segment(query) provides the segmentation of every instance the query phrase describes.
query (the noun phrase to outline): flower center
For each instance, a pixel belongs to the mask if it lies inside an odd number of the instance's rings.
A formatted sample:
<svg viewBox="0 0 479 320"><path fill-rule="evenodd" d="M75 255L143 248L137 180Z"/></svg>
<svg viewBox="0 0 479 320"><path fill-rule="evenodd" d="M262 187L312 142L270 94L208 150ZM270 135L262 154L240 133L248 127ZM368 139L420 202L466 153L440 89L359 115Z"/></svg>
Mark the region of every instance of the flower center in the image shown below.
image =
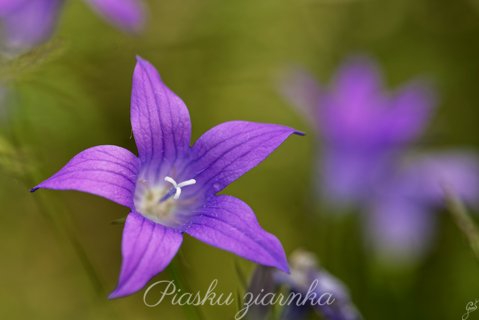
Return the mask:
<svg viewBox="0 0 479 320"><path fill-rule="evenodd" d="M136 188L134 202L136 210L144 216L149 219L160 224L172 227L176 227L180 225L184 222L178 206L185 201L178 201L182 193L182 188L196 184L196 179L191 179L177 183L173 178L166 176L164 180L152 186L145 179L139 179Z"/></svg>

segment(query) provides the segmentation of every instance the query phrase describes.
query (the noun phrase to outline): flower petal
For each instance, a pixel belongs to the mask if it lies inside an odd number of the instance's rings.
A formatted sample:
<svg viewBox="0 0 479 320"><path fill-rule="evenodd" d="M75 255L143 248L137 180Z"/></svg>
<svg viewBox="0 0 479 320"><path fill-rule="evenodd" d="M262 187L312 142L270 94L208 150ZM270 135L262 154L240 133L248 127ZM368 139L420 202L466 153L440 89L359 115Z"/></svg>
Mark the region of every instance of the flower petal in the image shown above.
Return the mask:
<svg viewBox="0 0 479 320"><path fill-rule="evenodd" d="M263 230L257 221L252 209L242 201L236 198L225 195L213 196L205 206L196 212L185 232L198 239L213 246L229 251L251 261L267 266L275 267L285 272L289 272L288 265L284 251L281 244L277 238L271 234Z"/></svg>
<svg viewBox="0 0 479 320"><path fill-rule="evenodd" d="M154 158L156 163L172 162L179 156L187 152L189 146L191 134L191 124L188 110L182 100L171 91L162 81L156 69L148 62L138 56L133 78L133 84L131 102L131 119L133 132L138 149L140 161L148 163Z"/></svg>
<svg viewBox="0 0 479 320"><path fill-rule="evenodd" d="M200 137L193 147L192 154L192 159L190 163L193 167L193 175L191 178L195 178L198 184L216 193L257 165L268 156L292 134L303 134L293 129L285 126L241 121L234 121L224 123L212 128Z"/></svg>
<svg viewBox="0 0 479 320"><path fill-rule="evenodd" d="M6 15L2 16L1 21L3 28L0 36L9 50L18 51L26 50L45 41L50 37L57 22L59 12L64 0L36 0L34 1L27 1L9 11Z"/></svg>
<svg viewBox="0 0 479 320"><path fill-rule="evenodd" d="M386 106L382 91L381 75L377 66L372 60L365 57L352 57L339 70L330 91L323 93L320 97L318 112L318 124L322 135L328 143L366 146L377 144L377 140L382 138L382 132L378 133L378 129L382 123Z"/></svg>
<svg viewBox="0 0 479 320"><path fill-rule="evenodd" d="M133 212L129 214L125 223L122 241L122 253L123 259L120 276L119 283L116 289L110 294L109 298L116 298L129 295L139 290L155 275L165 269L177 252L182 242L182 236L180 232L153 222L145 218L139 214Z"/></svg>
<svg viewBox="0 0 479 320"><path fill-rule="evenodd" d="M98 146L85 150L77 155L57 173L34 188L33 187L32 192L40 188L59 190L75 190L85 192L104 197L121 205L132 208L133 206L133 195L135 188L135 183L139 168L139 161L130 151L116 146L107 146Z"/></svg>
<svg viewBox="0 0 479 320"><path fill-rule="evenodd" d="M24 3L29 0L0 0L0 17L4 17L5 15L9 13L13 10L24 4Z"/></svg>
<svg viewBox="0 0 479 320"><path fill-rule="evenodd" d="M435 106L435 98L433 88L425 83L416 81L406 85L397 92L390 103L391 104L385 111L385 119L382 123L385 142L408 142L416 138L421 135L430 119L431 114Z"/></svg>
<svg viewBox="0 0 479 320"><path fill-rule="evenodd" d="M144 14L142 2L138 0L87 0L94 10L110 22L127 31L134 32L140 31L143 27L144 21Z"/></svg>
<svg viewBox="0 0 479 320"><path fill-rule="evenodd" d="M344 109L344 112L352 112L356 115L369 108L368 103L370 99L381 92L382 86L382 80L379 68L373 60L364 56L355 56L349 58L341 67L334 81L334 97L336 102L340 108Z"/></svg>

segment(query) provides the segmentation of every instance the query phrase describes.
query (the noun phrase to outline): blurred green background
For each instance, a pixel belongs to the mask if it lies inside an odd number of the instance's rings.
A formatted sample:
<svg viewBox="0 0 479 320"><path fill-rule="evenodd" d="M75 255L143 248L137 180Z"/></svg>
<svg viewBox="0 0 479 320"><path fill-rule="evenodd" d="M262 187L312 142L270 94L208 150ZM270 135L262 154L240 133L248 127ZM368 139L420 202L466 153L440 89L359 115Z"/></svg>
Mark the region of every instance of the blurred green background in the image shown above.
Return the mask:
<svg viewBox="0 0 479 320"><path fill-rule="evenodd" d="M378 59L384 70L388 84L394 86L417 75L425 75L434 80L440 94L440 107L420 144L422 148L458 147L479 148L479 0L250 0L234 1L214 0L148 1L148 24L144 33L136 37L123 34L100 19L81 1L68 1L55 35L51 42L2 70L2 79L11 92L0 108L1 139L0 222L0 319L189 319L196 311L166 303L154 308L145 307L142 293L114 301L106 300L107 293L115 287L120 267L121 225L112 225L110 221L126 216L128 210L100 198L75 192L42 191L33 195L28 192L30 187L49 176L80 151L94 145L115 144L136 152L129 121L131 78L137 54L151 61L159 70L164 80L188 105L192 119L194 140L217 123L236 119L286 124L308 132L307 123L283 100L277 89L278 78L291 66L304 66L327 82L343 58L352 53L367 53ZM288 253L299 247L315 252L323 265L350 287L353 300L366 319L460 319L469 301L479 298L479 266L460 231L446 212L439 213L439 230L433 250L414 266L390 269L377 264L363 243L360 216L352 215L334 221L315 209L318 203L311 189L315 138L310 135L303 138L292 137L264 162L225 190L250 204L264 228L278 236ZM213 279L219 279L218 292L237 292L242 290L237 268L249 275L255 265L185 236L185 242L174 262L184 284L190 291L205 290ZM200 307L203 319L231 319L236 310L232 307ZM93 283L72 247L72 236L83 249L98 280ZM173 273L170 267L154 279L172 279ZM478 311L470 314L470 319L479 319Z"/></svg>

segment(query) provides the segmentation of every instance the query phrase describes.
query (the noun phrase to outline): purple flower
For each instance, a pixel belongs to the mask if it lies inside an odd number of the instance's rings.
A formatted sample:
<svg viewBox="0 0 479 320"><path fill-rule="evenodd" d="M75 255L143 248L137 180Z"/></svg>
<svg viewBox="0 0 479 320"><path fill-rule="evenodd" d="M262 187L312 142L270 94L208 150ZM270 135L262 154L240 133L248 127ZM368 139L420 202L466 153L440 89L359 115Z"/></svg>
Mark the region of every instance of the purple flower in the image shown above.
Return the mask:
<svg viewBox="0 0 479 320"><path fill-rule="evenodd" d="M14 51L24 51L49 39L54 30L57 23L60 11L64 3L64 0L0 0L0 40L7 49ZM113 24L126 31L135 32L141 30L143 23L143 13L141 0L86 0L96 12Z"/></svg>
<svg viewBox="0 0 479 320"><path fill-rule="evenodd" d="M391 169L395 155L422 133L434 106L434 99L431 89L418 81L412 82L391 93L384 92L378 67L369 59L362 57L355 57L349 59L339 70L330 88L322 88L308 73L300 71L292 75L285 84L283 91L289 100L311 119L321 141L322 155L319 165L319 173L322 191L325 195L325 199L333 203L356 204L368 198L370 193L370 188L383 174Z"/></svg>
<svg viewBox="0 0 479 320"><path fill-rule="evenodd" d="M444 185L448 186L460 199L468 204L476 204L479 200L479 168L477 159L473 155L462 152L433 153L404 162L412 143L423 133L435 104L434 95L430 88L415 80L392 93L386 93L382 86L378 67L370 60L358 56L347 61L340 69L330 88L323 88L306 72L297 72L290 77L283 89L286 97L314 122L320 144L321 157L318 161L318 174L325 200L340 208L345 204L354 206L366 212L365 232L377 253L387 261L398 262L412 261L429 247L435 228L434 212L444 207Z"/></svg>
<svg viewBox="0 0 479 320"><path fill-rule="evenodd" d="M43 188L61 190L77 190L101 196L129 208L131 212L127 217L123 233L122 248L123 261L118 287L109 297L114 298L131 294L142 288L153 276L162 271L176 254L181 244L184 233L216 247L232 252L242 257L263 265L275 267L287 272L288 266L283 249L277 238L262 229L250 207L242 201L231 196L216 194L262 161L292 134L302 134L292 129L281 125L236 121L223 123L206 132L190 148L191 125L188 110L182 100L163 84L158 73L150 63L139 58L134 72L131 105L131 122L139 158L127 150L116 146L99 146L88 149L77 155L60 171L33 189Z"/></svg>
<svg viewBox="0 0 479 320"><path fill-rule="evenodd" d="M470 206L477 206L479 202L479 160L475 155L462 151L448 151L416 156L401 167L377 188L373 199L368 206L367 232L371 244L382 259L388 262L403 262L412 261L419 256L431 245L434 235L436 217L434 212L446 205L446 192L449 191Z"/></svg>

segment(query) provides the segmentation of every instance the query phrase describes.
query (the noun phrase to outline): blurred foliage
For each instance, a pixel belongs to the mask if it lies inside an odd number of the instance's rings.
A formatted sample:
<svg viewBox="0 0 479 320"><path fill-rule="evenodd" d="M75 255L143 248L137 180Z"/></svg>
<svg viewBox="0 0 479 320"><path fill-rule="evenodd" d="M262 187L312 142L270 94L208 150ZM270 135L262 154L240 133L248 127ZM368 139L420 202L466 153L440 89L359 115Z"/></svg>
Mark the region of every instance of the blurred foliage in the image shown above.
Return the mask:
<svg viewBox="0 0 479 320"><path fill-rule="evenodd" d="M308 132L307 123L277 94L277 78L291 65L305 65L326 83L344 56L362 51L371 54L384 66L388 81L392 86L419 74L436 81L442 104L421 145L425 149L460 145L478 149L479 89L479 4L473 0L264 0L224 1L216 0L150 1L148 27L143 35L132 37L121 33L98 18L80 1L68 1L55 36L49 43L13 61L2 63L0 80L9 92L7 101L2 103L1 122L0 165L22 175L25 165L36 168L34 178L39 181L49 176L80 151L93 145L116 144L136 152L129 122L129 104L134 57L138 54L151 61L159 70L164 80L190 107L194 140L204 131L220 122L237 119L286 124ZM416 265L387 270L372 260L361 236L361 217L355 214L331 220L322 212L315 212L316 201L311 188L314 140L310 135L289 140L261 165L237 181L225 191L246 201L254 209L261 224L281 239L287 254L299 246L315 252L324 266L350 286L353 299L366 319L459 319L464 312L466 303L479 297L478 266L465 240L449 215L438 211L440 231L433 251ZM185 319L191 315L180 307L164 303L154 309L144 306L141 293L114 302L95 296L78 260L62 251L62 243L39 213L40 209L22 181L1 170L0 199L3 211L0 220L1 283L0 298L0 319ZM120 243L122 226L109 223L126 216L127 210L100 198L73 192L42 191L48 203L61 202L62 209L55 214L68 217L103 286L109 290L115 287L120 266ZM254 265L187 237L175 263L186 288L205 291L213 279L219 279L218 292L241 292L242 286L236 270L250 274ZM231 318L236 306L203 307L199 310L206 320ZM171 272L164 272L154 279L172 279Z"/></svg>

